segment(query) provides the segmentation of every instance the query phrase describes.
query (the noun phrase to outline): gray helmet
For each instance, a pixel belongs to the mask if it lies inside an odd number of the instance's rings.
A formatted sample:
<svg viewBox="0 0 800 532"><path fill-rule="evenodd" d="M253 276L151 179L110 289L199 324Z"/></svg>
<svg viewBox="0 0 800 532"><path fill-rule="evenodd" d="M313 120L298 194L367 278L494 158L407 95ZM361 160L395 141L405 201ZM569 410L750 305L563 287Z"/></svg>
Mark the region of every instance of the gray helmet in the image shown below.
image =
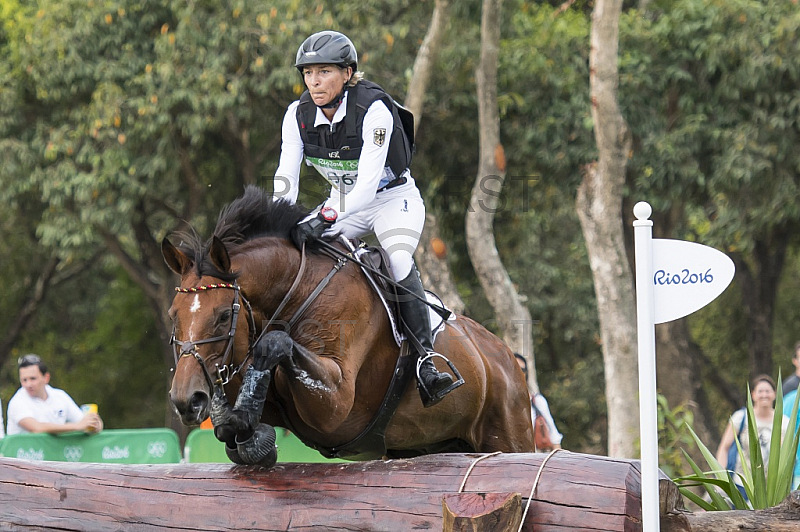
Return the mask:
<svg viewBox="0 0 800 532"><path fill-rule="evenodd" d="M334 64L344 68L351 66L356 70L358 61L356 48L348 37L339 32L326 30L314 34L308 37L298 49L295 65L301 72L304 66L316 64Z"/></svg>

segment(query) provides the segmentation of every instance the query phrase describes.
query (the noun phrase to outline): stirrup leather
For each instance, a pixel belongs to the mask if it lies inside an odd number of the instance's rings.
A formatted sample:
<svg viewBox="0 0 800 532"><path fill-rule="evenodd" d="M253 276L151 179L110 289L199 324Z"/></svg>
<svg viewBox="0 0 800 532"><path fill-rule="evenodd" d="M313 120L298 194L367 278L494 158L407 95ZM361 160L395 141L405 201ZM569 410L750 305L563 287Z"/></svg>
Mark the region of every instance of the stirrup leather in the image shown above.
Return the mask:
<svg viewBox="0 0 800 532"><path fill-rule="evenodd" d="M418 387L423 404L426 408L434 405L441 401L447 394L464 384L464 380L460 373L452 362L444 356L436 352L430 351L426 356L422 356L417 359L416 366L416 376ZM426 387L421 378L420 373L420 368L424 362L438 356L445 361L455 376L455 381L446 388L434 393Z"/></svg>

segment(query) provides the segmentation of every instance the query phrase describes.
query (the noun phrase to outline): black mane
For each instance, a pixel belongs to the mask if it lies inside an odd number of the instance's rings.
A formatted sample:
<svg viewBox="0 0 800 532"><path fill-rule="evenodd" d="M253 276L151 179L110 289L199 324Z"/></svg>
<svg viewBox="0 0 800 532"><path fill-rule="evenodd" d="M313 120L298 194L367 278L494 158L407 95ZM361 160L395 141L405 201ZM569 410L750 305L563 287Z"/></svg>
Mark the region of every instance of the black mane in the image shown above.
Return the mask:
<svg viewBox="0 0 800 532"><path fill-rule="evenodd" d="M227 245L237 245L256 238L266 236L275 236L288 239L290 231L310 211L299 205L282 199L274 200L271 194L254 185L247 185L244 194L223 208L220 214L213 234L219 238Z"/></svg>
<svg viewBox="0 0 800 532"><path fill-rule="evenodd" d="M221 239L230 252L250 240L266 236L273 236L289 239L291 229L308 214L308 210L298 204L281 199L274 200L271 194L254 185L248 185L243 195L224 207L220 213L213 235ZM222 272L207 258L212 239L203 242L196 232L178 234L182 241L179 248L192 258L199 276L209 275L230 283L238 277L238 272Z"/></svg>

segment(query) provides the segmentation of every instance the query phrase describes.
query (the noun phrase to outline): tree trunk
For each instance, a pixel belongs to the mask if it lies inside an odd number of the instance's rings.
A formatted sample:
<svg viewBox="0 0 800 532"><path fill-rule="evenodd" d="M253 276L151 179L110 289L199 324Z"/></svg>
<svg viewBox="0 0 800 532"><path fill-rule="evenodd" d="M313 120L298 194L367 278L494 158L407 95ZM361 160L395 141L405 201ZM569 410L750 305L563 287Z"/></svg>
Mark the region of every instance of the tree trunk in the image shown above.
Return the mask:
<svg viewBox="0 0 800 532"><path fill-rule="evenodd" d="M741 288L743 309L747 326L746 333L751 378L761 374L772 375L773 370L772 347L772 333L778 285L784 267L789 234L784 228L775 228L773 232L756 240L753 251L746 259L737 253L732 254L736 269L736 278Z"/></svg>
<svg viewBox="0 0 800 532"><path fill-rule="evenodd" d="M709 448L715 449L721 436L719 422L713 415L708 398L703 388L702 357L699 348L692 340L688 328L688 321L684 318L656 326L657 387L667 400L671 409L683 405L693 413L693 428L702 441L710 443ZM692 446L688 452L696 462L702 463L702 454L696 446Z"/></svg>
<svg viewBox="0 0 800 532"><path fill-rule="evenodd" d="M466 218L466 232L469 255L481 285L496 314L502 338L514 351L523 355L528 361L529 386L534 390L538 390L532 345L532 321L528 309L521 303L520 298L499 256L493 234L493 222L505 176L506 166L504 151L500 141L499 113L497 103L497 64L499 45L501 0L484 0L483 5L481 33L481 58L476 73L479 113L480 146L479 151L479 167Z"/></svg>
<svg viewBox="0 0 800 532"><path fill-rule="evenodd" d="M598 161L586 167L582 182L578 190L576 206L585 238L594 281L603 348L609 434L609 456L632 457L637 454L635 442L639 435L637 390L638 386L637 341L633 279L624 244L622 217L622 199L627 159L631 144L630 134L617 104L618 72L617 66L619 23L622 0L598 0L593 10L591 35L590 74L592 113L598 150Z"/></svg>
<svg viewBox="0 0 800 532"><path fill-rule="evenodd" d="M415 133L423 116L424 100L432 69L441 46L442 38L447 21L450 7L450 0L435 0L434 9L428 29L415 59L409 85L404 104L415 116Z"/></svg>
<svg viewBox="0 0 800 532"><path fill-rule="evenodd" d="M458 292L446 259L447 251L447 245L440 236L438 219L433 213L427 212L425 226L415 256L415 260L421 275L424 286L437 294L449 309L457 313L463 313L465 306Z"/></svg>
<svg viewBox="0 0 800 532"><path fill-rule="evenodd" d="M415 261L422 277L425 287L436 293L451 310L461 314L466 307L458 292L446 259L446 245L440 235L438 219L429 210L426 214L426 223L415 256ZM404 104L415 116L415 133L418 128L423 115L425 95L430 78L430 74L439 51L450 8L450 0L436 0L430 24L426 35L415 59L412 74Z"/></svg>

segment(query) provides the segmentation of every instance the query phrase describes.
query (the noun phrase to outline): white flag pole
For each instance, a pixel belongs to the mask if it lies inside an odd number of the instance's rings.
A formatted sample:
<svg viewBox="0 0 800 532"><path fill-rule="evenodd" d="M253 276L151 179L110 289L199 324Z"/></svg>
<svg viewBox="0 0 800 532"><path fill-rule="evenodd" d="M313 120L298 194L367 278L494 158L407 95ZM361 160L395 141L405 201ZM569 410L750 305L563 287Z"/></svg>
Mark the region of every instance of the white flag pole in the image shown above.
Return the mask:
<svg viewBox="0 0 800 532"><path fill-rule="evenodd" d="M651 206L646 202L638 202L633 210L636 219L634 223L637 311L639 386L641 456L641 487L643 530L647 532L660 532L658 475L657 407L656 390L655 343L655 312L654 307L652 221L648 219L652 212Z"/></svg>

